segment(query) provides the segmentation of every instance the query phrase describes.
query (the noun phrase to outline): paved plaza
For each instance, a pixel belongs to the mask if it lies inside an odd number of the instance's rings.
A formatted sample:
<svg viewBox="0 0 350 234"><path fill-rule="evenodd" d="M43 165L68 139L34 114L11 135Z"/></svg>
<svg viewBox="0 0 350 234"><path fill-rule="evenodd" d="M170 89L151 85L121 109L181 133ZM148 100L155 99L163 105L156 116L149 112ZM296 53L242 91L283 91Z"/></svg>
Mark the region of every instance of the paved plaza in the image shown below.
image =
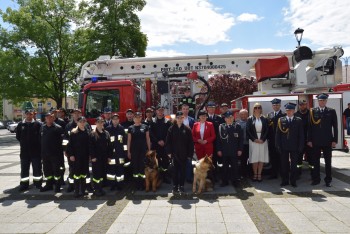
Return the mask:
<svg viewBox="0 0 350 234"><path fill-rule="evenodd" d="M41 193L31 186L30 190L24 193L18 192L20 166L19 161L19 146L12 133L0 136L0 233L174 233L350 233L350 165L349 154L337 151L333 152L333 187L327 188L322 181L320 185L312 186L308 170L306 164L296 189L290 186L280 187L280 180L268 180L264 176L264 181L261 183L244 180L241 187L235 188L231 186L223 188L216 186L215 191L198 196L191 193L191 185L186 184L186 194L179 196L174 196L170 193L171 185L163 184L156 193L135 192L132 186L128 186L122 191L108 191L106 196L101 198L89 197L81 199L74 199L72 193L65 193L65 185L62 193L54 194L53 191Z"/></svg>

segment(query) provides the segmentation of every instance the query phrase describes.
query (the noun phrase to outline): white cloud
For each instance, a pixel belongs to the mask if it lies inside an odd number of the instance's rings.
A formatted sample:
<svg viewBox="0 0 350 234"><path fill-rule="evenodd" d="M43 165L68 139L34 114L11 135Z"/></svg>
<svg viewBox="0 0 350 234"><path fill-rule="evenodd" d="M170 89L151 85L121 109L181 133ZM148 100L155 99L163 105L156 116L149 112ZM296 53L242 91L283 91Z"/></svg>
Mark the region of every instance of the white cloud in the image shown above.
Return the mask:
<svg viewBox="0 0 350 234"><path fill-rule="evenodd" d="M146 57L167 57L182 56L186 55L185 53L181 53L174 50L147 50L146 53Z"/></svg>
<svg viewBox="0 0 350 234"><path fill-rule="evenodd" d="M247 13L243 13L237 17L237 21L244 22L250 22L259 21L263 19L265 17L259 17L258 15L254 14Z"/></svg>
<svg viewBox="0 0 350 234"><path fill-rule="evenodd" d="M304 29L303 39L307 39L311 41L311 44L318 46L330 47L335 45L350 46L350 38L349 40L350 30L349 18L350 6L349 1L339 0L326 1L314 0L289 0L289 7L285 11L285 20L291 24L292 30L294 30L299 27Z"/></svg>
<svg viewBox="0 0 350 234"><path fill-rule="evenodd" d="M251 49L235 48L230 51L230 52L234 54L252 53L263 53L276 52L280 52L284 50L278 50L270 48L263 48Z"/></svg>
<svg viewBox="0 0 350 234"><path fill-rule="evenodd" d="M229 41L228 31L235 25L235 21L233 17L230 13L225 13L215 7L207 0L174 0L170 2L162 0L148 0L144 9L140 12L138 14L141 20L141 30L147 34L149 40L148 47L160 47L166 45L172 45L181 42L193 42L204 45L212 45L222 41Z"/></svg>

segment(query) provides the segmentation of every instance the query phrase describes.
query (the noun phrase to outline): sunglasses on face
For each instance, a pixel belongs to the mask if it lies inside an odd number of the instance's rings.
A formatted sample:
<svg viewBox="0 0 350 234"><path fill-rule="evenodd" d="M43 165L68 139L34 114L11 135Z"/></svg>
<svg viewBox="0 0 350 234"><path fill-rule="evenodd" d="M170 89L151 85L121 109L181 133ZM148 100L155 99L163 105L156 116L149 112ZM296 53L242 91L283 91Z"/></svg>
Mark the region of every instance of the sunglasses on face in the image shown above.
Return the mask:
<svg viewBox="0 0 350 234"><path fill-rule="evenodd" d="M255 109L261 109L261 107L259 106L255 107L253 108Z"/></svg>

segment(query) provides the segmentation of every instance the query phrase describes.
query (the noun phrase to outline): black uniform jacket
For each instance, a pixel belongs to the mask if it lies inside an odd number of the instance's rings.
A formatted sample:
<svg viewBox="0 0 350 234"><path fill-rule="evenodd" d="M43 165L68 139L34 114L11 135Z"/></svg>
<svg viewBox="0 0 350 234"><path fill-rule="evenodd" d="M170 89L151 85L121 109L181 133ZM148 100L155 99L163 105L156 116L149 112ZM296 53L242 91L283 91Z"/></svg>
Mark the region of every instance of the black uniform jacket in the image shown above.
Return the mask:
<svg viewBox="0 0 350 234"><path fill-rule="evenodd" d="M166 139L166 146L167 154L171 154L173 158L179 162L186 162L187 157L188 158L193 158L194 146L191 129L183 124L179 128L177 124L173 124L168 130L168 133Z"/></svg>
<svg viewBox="0 0 350 234"><path fill-rule="evenodd" d="M41 154L43 158L47 157L52 158L62 157L63 148L62 147L62 141L64 132L61 126L57 124L53 123L53 125L49 126L46 125L46 124L41 127Z"/></svg>
<svg viewBox="0 0 350 234"><path fill-rule="evenodd" d="M310 111L307 109L306 109L305 113L303 113L299 111L295 112L295 114L294 115L302 119L303 125L304 136L304 140L307 141L307 135L309 120L310 116L309 118Z"/></svg>
<svg viewBox="0 0 350 234"><path fill-rule="evenodd" d="M243 132L240 125L236 123L234 123L230 126L229 126L225 123L224 123L219 126L219 133L217 137L216 143L216 147L217 151L221 151L223 156L235 156L237 155L237 151L242 151L243 149Z"/></svg>
<svg viewBox="0 0 350 234"><path fill-rule="evenodd" d="M334 109L325 106L324 112L322 114L319 107L317 107L312 109L310 112L310 118L308 130L308 142L312 142L313 145L318 146L330 146L332 142L338 142L338 132L337 115Z"/></svg>
<svg viewBox="0 0 350 234"><path fill-rule="evenodd" d="M97 159L97 161L107 163L107 159L112 157L113 147L111 142L110 135L108 131L104 130L100 132L96 129L90 134L90 138L89 151L91 159Z"/></svg>
<svg viewBox="0 0 350 234"><path fill-rule="evenodd" d="M290 124L287 118L288 117L281 117L278 122L276 131L275 144L276 148L280 151L293 151L302 152L302 151L304 147L304 139L303 122L301 118L294 116Z"/></svg>
<svg viewBox="0 0 350 234"><path fill-rule="evenodd" d="M275 115L275 112L271 112L267 115L269 130L268 137L269 141L268 141L270 146L274 146L275 144L275 137L277 126L278 119L284 116L286 116L287 115L280 110L279 111L275 117L274 113Z"/></svg>
<svg viewBox="0 0 350 234"><path fill-rule="evenodd" d="M208 117L207 120L209 122L213 123L216 135L218 134L218 131L219 125L225 122L223 118L218 115L214 114L212 117Z"/></svg>
<svg viewBox="0 0 350 234"><path fill-rule="evenodd" d="M119 124L115 127L112 125L106 128L106 129L109 133L111 137L111 141L113 150L113 154L112 158L116 159L117 158L126 158L126 150L124 150L124 145L127 145L127 135L125 132L124 128Z"/></svg>
<svg viewBox="0 0 350 234"><path fill-rule="evenodd" d="M155 149L158 145L158 141L162 140L165 142L169 127L172 125L170 121L169 121L165 118L164 117L160 119L156 117L153 121L150 126L150 136L152 144L152 148Z"/></svg>
<svg viewBox="0 0 350 234"><path fill-rule="evenodd" d="M67 155L70 156L75 156L76 160L79 159L88 160L90 154L89 153L90 132L91 131L86 130L82 132L79 128L76 133L72 132L70 133L69 142L67 146Z"/></svg>
<svg viewBox="0 0 350 234"><path fill-rule="evenodd" d="M255 125L256 117L254 116L250 116L247 121L246 130L247 137L252 141L259 139L256 130ZM262 128L261 133L260 140L266 141L268 136L268 120L263 116L261 116L260 119L262 123Z"/></svg>
<svg viewBox="0 0 350 234"><path fill-rule="evenodd" d="M22 157L40 157L41 148L40 139L40 134L41 124L38 122L34 120L31 122L27 122L24 120L18 124L16 132L16 138L20 143L21 150L20 155Z"/></svg>

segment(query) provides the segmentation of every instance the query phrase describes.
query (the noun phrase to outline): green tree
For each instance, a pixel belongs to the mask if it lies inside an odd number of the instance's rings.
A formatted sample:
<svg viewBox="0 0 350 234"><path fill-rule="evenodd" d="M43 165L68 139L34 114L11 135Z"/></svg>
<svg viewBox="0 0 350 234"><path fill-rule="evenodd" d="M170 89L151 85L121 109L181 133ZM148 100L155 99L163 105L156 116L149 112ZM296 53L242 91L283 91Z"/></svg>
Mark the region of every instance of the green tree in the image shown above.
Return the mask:
<svg viewBox="0 0 350 234"><path fill-rule="evenodd" d="M80 5L80 9L86 13L87 30L88 44L89 49L86 52L90 53L85 57L90 57L90 60L96 58L101 55L105 55L127 57L144 57L147 44L147 36L141 32L140 20L136 14L137 11L141 11L146 4L146 0L88 0L90 1L83 0Z"/></svg>

